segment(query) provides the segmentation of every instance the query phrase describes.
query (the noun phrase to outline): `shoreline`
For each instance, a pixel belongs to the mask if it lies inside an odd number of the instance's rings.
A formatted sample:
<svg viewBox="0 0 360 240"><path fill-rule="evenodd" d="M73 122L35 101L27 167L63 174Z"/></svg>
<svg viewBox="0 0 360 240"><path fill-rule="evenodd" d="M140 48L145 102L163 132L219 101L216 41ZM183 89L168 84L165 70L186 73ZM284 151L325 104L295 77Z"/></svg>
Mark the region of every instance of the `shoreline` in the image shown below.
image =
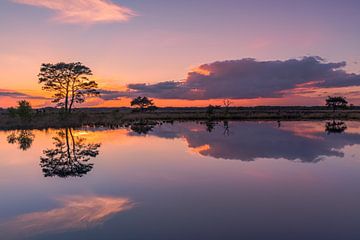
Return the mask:
<svg viewBox="0 0 360 240"><path fill-rule="evenodd" d="M297 107L259 107L257 108L240 108L218 109L209 114L205 108L170 108L160 109L153 112L132 112L130 108L115 109L111 108L97 109L76 109L76 111L66 118L60 115L58 110L53 110L46 112L40 112L35 109L31 119L21 119L18 117L11 117L6 111L0 114L0 130L23 129L41 129L91 126L122 126L137 123L144 124L154 122L198 121L206 122L233 121L302 121L319 120L323 121L330 120L355 121L360 121L360 109L350 109L333 111L322 107L307 107L303 108Z"/></svg>

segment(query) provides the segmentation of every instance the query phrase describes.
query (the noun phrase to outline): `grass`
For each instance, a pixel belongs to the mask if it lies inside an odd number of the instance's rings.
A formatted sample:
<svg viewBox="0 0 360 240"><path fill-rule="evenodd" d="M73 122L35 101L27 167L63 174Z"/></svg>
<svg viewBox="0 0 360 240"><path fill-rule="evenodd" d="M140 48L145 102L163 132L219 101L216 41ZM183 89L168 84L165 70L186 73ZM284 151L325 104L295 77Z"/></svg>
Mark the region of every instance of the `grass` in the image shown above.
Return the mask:
<svg viewBox="0 0 360 240"><path fill-rule="evenodd" d="M115 109L113 108L98 108L78 109L68 117L62 116L57 110L53 110L43 113L33 112L31 119L22 119L18 117L13 117L6 111L0 112L0 129L40 129L70 127L78 127L86 125L95 126L105 125L108 126L120 126L141 120L152 121L210 121L233 120L274 120L278 121L301 120L328 120L332 119L345 120L360 120L360 108L355 107L351 109L339 110L334 111L323 107L258 107L252 108L235 107L227 109L216 109L213 113L209 114L206 108L166 108L160 109L154 112L134 112L128 108Z"/></svg>

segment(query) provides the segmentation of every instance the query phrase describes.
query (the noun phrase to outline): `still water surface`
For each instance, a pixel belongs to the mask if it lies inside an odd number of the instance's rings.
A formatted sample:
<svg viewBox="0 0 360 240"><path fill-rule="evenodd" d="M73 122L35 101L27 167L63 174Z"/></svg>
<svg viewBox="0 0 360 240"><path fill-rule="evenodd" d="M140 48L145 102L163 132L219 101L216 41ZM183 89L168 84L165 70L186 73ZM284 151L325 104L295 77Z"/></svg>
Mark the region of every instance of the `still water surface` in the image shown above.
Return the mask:
<svg viewBox="0 0 360 240"><path fill-rule="evenodd" d="M104 127L39 131L39 130L0 131L0 239L188 239L328 239L360 239L360 122L237 122L200 124L193 122L153 125L135 124L126 128L110 129Z"/></svg>

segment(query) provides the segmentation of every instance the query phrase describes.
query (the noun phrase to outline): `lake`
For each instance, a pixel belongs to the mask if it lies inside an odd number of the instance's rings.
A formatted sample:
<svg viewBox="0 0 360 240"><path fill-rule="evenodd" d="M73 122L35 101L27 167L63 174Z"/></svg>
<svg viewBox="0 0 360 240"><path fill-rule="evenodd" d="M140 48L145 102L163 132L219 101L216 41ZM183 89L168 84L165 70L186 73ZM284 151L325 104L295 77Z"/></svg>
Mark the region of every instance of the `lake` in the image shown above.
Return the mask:
<svg viewBox="0 0 360 240"><path fill-rule="evenodd" d="M22 130L0 131L0 239L153 239L160 240L177 239L181 240L218 239L327 239L360 239L359 223L360 217L360 122L321 121L317 122L192 122L152 124L134 123L124 128L88 127L78 129Z"/></svg>

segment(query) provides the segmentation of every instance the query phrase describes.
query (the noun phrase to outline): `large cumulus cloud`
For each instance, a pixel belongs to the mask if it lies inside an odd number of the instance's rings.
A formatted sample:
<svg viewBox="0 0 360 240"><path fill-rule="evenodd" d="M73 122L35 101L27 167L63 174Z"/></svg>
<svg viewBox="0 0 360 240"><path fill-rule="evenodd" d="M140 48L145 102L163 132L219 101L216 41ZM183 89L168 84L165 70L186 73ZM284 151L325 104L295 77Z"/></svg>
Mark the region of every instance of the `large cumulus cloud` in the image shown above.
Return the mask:
<svg viewBox="0 0 360 240"><path fill-rule="evenodd" d="M343 69L346 65L346 62L327 62L319 57L305 57L300 59L296 59L268 61L259 61L249 58L238 60L216 62L202 65L194 71L190 72L185 80L181 81L169 81L152 84L132 84L128 85L129 92L118 92L117 96L126 96L145 95L150 97L168 99L183 99L196 100L228 98L237 99L268 98L282 97L288 91L304 85L321 88L356 86L360 86L360 75L348 73Z"/></svg>

